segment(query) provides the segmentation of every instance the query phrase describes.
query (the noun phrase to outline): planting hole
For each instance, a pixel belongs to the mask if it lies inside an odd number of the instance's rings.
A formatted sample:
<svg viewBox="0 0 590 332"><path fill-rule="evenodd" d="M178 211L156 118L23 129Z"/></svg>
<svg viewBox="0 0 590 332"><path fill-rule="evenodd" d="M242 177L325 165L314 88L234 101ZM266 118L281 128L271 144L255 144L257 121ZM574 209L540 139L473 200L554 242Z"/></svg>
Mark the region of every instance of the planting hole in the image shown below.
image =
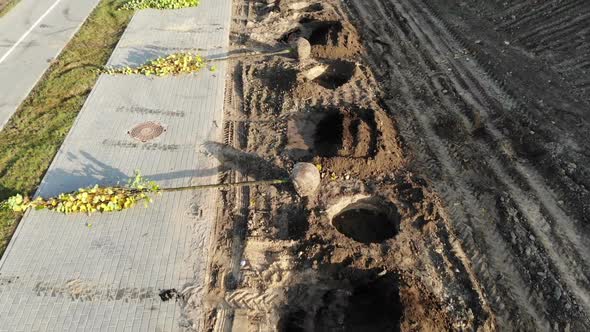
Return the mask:
<svg viewBox="0 0 590 332"><path fill-rule="evenodd" d="M321 3L316 3L304 8L305 13L306 12L316 12L321 11L325 8L324 7Z"/></svg>
<svg viewBox="0 0 590 332"><path fill-rule="evenodd" d="M320 22L317 28L313 29L309 38L310 45L337 45L339 36L342 31L343 27L340 22Z"/></svg>
<svg viewBox="0 0 590 332"><path fill-rule="evenodd" d="M335 89L345 84L350 81L354 74L356 68L356 64L348 61L336 60L330 64L325 72L314 80L314 82L327 89Z"/></svg>
<svg viewBox="0 0 590 332"><path fill-rule="evenodd" d="M278 326L278 330L284 332L301 332L305 331L305 324L306 312L303 310L298 310L290 312L285 316L280 319Z"/></svg>
<svg viewBox="0 0 590 332"><path fill-rule="evenodd" d="M352 295L349 299L349 305L346 311L345 320L346 331L394 331L399 330L399 324L403 309L400 302L399 293L396 280L390 276L386 276L373 282L366 284L357 286L354 290Z"/></svg>
<svg viewBox="0 0 590 332"><path fill-rule="evenodd" d="M326 116L321 119L316 128L314 139L314 145L318 155L324 157L331 157L337 155L342 146L343 136L343 123L344 115L337 111L330 111Z"/></svg>
<svg viewBox="0 0 590 332"><path fill-rule="evenodd" d="M313 330L318 331L341 331L345 332L352 331L399 331L400 318L403 314L403 307L401 303L399 294L398 277L393 274L387 274L380 277L371 276L369 280L347 280L352 283L352 288L336 289L328 290L321 299L321 305L315 314ZM367 271L367 275L372 274Z"/></svg>
<svg viewBox="0 0 590 332"><path fill-rule="evenodd" d="M288 144L286 148L291 156L298 161L307 161L314 156L327 157L370 158L374 157L377 150L378 131L374 111L369 109L322 107L323 108L313 108L307 112L288 121Z"/></svg>
<svg viewBox="0 0 590 332"><path fill-rule="evenodd" d="M380 243L397 235L400 218L396 208L391 205L386 205L373 199L363 199L347 206L332 218L332 224L339 232L356 241L367 244L372 243Z"/></svg>
<svg viewBox="0 0 590 332"><path fill-rule="evenodd" d="M295 28L282 35L278 40L280 42L288 44L294 41L302 35L301 29L299 28Z"/></svg>

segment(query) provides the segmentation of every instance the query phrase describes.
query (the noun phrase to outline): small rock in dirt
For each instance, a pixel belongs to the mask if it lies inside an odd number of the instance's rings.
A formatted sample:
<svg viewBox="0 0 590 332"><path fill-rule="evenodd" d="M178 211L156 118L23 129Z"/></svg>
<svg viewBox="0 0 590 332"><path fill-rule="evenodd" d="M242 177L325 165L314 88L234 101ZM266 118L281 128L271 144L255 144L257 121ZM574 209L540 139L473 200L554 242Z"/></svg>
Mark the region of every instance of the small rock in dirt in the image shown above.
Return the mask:
<svg viewBox="0 0 590 332"><path fill-rule="evenodd" d="M301 73L305 79L311 81L322 75L327 69L327 66L323 65L312 65L314 66L310 66L307 68L302 68Z"/></svg>
<svg viewBox="0 0 590 332"><path fill-rule="evenodd" d="M320 175L318 170L316 166L310 163L301 162L296 164L295 165L292 172L291 177L294 186L298 194L303 197L311 196L315 194L319 186L320 182Z"/></svg>
<svg viewBox="0 0 590 332"><path fill-rule="evenodd" d="M482 44L482 41L480 40L476 40L475 43L478 44Z"/></svg>
<svg viewBox="0 0 590 332"><path fill-rule="evenodd" d="M309 3L305 1L300 1L302 2L298 2L290 4L289 4L288 8L292 10L300 10L309 6Z"/></svg>
<svg viewBox="0 0 590 332"><path fill-rule="evenodd" d="M554 292L554 295L557 301L558 300L561 298L562 294L562 292L560 288L558 288L560 287L556 288Z"/></svg>
<svg viewBox="0 0 590 332"><path fill-rule="evenodd" d="M298 38L295 43L296 48L297 52L298 58L300 61L304 61L310 58L311 50L311 46L308 40L304 38Z"/></svg>

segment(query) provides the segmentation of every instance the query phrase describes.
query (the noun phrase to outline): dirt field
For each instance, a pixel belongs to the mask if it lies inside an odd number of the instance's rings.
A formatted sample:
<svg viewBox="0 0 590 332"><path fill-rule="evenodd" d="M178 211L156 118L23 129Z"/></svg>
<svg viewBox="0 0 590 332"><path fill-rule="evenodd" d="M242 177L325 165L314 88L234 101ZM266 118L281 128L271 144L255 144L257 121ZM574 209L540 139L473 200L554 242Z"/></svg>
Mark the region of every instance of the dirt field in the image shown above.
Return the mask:
<svg viewBox="0 0 590 332"><path fill-rule="evenodd" d="M224 163L223 182L285 178L296 161L312 162L321 168L322 182L317 198L300 199L291 185L241 188L223 192L209 285L207 324L212 331L372 331L525 330L590 331L590 171L590 106L590 3L583 0L521 1L431 1L409 0L235 1L232 41L236 54L256 50L274 51L293 46L298 37L306 38L311 46L311 59L299 60L296 55L247 57L235 62L227 88L224 143L206 147Z"/></svg>

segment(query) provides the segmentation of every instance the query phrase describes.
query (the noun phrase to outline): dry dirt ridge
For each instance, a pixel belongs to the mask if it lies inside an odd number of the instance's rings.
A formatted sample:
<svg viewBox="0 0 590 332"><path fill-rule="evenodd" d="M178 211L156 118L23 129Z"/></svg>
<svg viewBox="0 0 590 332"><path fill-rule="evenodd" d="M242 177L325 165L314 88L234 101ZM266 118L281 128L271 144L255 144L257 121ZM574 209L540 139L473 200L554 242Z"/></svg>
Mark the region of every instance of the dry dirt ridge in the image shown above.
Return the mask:
<svg viewBox="0 0 590 332"><path fill-rule="evenodd" d="M232 41L236 54L258 50L274 51L287 48L302 36L311 43L311 59L301 62L295 55L247 57L235 61L226 96L225 143L208 143L205 148L220 159L225 168L221 181L259 180L285 177L296 161L309 161L322 167L322 184L317 198L299 199L291 186L238 188L222 192L222 204L216 229L217 245L210 270L206 323L210 330L256 331L525 330L590 331L590 237L589 174L590 27L590 3L582 0L528 1L421 1L417 0L235 1Z"/></svg>

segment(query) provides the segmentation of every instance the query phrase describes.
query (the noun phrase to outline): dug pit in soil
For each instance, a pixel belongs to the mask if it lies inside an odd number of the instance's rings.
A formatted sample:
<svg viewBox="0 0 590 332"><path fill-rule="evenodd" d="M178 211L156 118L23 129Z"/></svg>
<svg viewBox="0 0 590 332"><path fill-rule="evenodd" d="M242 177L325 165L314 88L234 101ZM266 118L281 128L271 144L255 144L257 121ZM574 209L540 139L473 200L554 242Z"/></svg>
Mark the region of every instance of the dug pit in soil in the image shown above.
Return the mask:
<svg viewBox="0 0 590 332"><path fill-rule="evenodd" d="M280 36L277 41L281 43L288 44L293 42L302 36L310 42L312 56L317 59L330 59L334 60L355 58L359 53L361 48L355 33L351 27L343 25L343 23L338 21L322 21L306 18L302 18L297 25ZM309 8L320 9L322 5L318 4L309 7Z"/></svg>
<svg viewBox="0 0 590 332"><path fill-rule="evenodd" d="M293 158L301 160L307 160L317 156L328 158L334 157L373 158L378 134L374 111L362 109L315 108L301 116L290 120L288 127L288 135L289 143L287 149Z"/></svg>
<svg viewBox="0 0 590 332"><path fill-rule="evenodd" d="M304 8L303 11L306 12L310 13L314 12L318 12L324 10L324 6L320 3L315 3L311 5L308 5L310 6Z"/></svg>
<svg viewBox="0 0 590 332"><path fill-rule="evenodd" d="M342 60L336 60L329 63L328 67L325 72L314 80L317 84L327 89L333 90L338 88L349 82L353 77L355 73L356 69L356 64L353 62Z"/></svg>
<svg viewBox="0 0 590 332"><path fill-rule="evenodd" d="M348 299L348 305L343 312L344 316L344 323L342 327L344 331L399 331L399 322L402 315L402 307L400 300L396 282L392 276L386 275L374 281L356 286L353 290L351 295ZM319 315L315 318L321 318Z"/></svg>
<svg viewBox="0 0 590 332"><path fill-rule="evenodd" d="M397 235L399 226L400 218L396 208L392 205L387 206L382 202L371 199L363 199L347 206L332 218L332 225L342 234L356 241L367 244L374 243L381 243Z"/></svg>
<svg viewBox="0 0 590 332"><path fill-rule="evenodd" d="M297 289L305 288L307 297L294 296L303 302L296 305L289 303L278 324L278 331L293 332L300 331L399 331L403 308L400 299L397 276L391 273L380 275L371 270L360 270L352 269L348 271L342 271L343 279L336 278L332 275L319 276L320 281L311 281L305 285L298 285L294 287L294 293L301 294Z"/></svg>
<svg viewBox="0 0 590 332"><path fill-rule="evenodd" d="M313 29L309 38L310 45L330 45L334 46L338 45L339 36L342 31L343 27L340 22L319 22L318 27Z"/></svg>
<svg viewBox="0 0 590 332"><path fill-rule="evenodd" d="M279 38L278 41L279 42L287 44L294 41L298 38L302 36L302 33L300 28L295 28L291 30L290 30Z"/></svg>
<svg viewBox="0 0 590 332"><path fill-rule="evenodd" d="M323 119L319 122L315 131L314 140L314 145L318 155L324 157L329 157L337 155L339 150L342 148L343 130L343 123L344 117L342 113L335 111L333 111L326 114Z"/></svg>

